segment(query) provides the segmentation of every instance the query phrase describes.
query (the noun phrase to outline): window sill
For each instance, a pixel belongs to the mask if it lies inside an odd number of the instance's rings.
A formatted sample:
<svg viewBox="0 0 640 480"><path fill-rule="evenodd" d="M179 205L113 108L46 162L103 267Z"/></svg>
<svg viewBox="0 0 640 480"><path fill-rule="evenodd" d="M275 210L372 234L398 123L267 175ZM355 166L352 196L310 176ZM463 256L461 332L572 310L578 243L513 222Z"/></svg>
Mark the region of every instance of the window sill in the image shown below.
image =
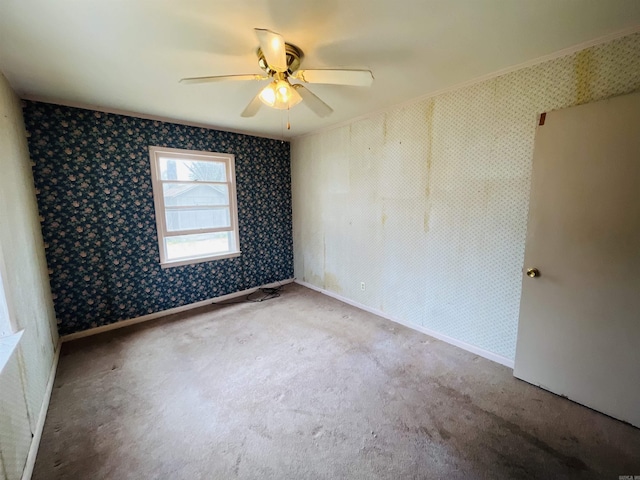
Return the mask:
<svg viewBox="0 0 640 480"><path fill-rule="evenodd" d="M202 257L180 260L165 262L161 263L161 268L165 269L166 268L189 265L206 262L209 262L224 259L237 257L241 255L241 252L234 252L226 254L213 256Z"/></svg>
<svg viewBox="0 0 640 480"><path fill-rule="evenodd" d="M1 374L17 347L23 334L24 330L20 331L20 332L2 337L0 337L0 374Z"/></svg>

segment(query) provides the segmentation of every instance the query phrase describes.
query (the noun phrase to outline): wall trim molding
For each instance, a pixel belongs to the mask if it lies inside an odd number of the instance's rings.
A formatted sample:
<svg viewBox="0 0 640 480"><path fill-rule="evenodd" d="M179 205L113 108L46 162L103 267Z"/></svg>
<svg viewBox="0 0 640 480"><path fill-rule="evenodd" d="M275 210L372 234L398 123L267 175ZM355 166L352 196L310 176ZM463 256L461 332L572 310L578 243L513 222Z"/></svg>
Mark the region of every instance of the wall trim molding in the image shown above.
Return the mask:
<svg viewBox="0 0 640 480"><path fill-rule="evenodd" d="M627 28L550 53L524 62L503 68L448 87L442 88L400 103L389 106L328 126L289 138L289 142L299 139L330 131L398 109L410 106L418 102L437 97L441 95L465 88L497 78L513 72L538 65L549 61L568 56L589 48L597 46L640 32L640 24Z"/></svg>
<svg viewBox="0 0 640 480"><path fill-rule="evenodd" d="M49 377L41 407L34 432L32 438L30 447L21 479L22 480L30 480L32 476L41 440L45 422L51 398L52 392L60 355L62 341L58 340L55 351Z"/></svg>
<svg viewBox="0 0 640 480"><path fill-rule="evenodd" d="M291 278L240 291L185 305L121 321L65 335L61 337L61 342L66 342L90 336L117 329L123 328L162 317L209 305L215 303L221 302L242 296L248 295L257 291L261 288L272 288L294 282L294 278Z"/></svg>
<svg viewBox="0 0 640 480"><path fill-rule="evenodd" d="M440 340L467 351L505 366L512 369L514 368L514 361L481 348L456 339L419 325L412 324L394 317L383 311L372 308L331 291L318 287L307 282L296 279L293 281L302 286L306 287L355 307L381 317Z"/></svg>

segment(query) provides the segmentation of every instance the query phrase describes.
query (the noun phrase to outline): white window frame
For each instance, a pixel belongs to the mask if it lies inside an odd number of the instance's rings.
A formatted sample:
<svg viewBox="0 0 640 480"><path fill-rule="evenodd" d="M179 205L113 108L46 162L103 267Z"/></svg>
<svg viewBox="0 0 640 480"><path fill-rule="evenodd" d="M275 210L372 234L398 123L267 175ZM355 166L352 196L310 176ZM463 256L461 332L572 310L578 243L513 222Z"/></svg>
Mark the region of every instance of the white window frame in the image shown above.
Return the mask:
<svg viewBox="0 0 640 480"><path fill-rule="evenodd" d="M241 256L238 222L237 201L235 179L235 155L229 154L150 146L149 150L151 166L152 180L161 268L166 268ZM179 181L183 183L227 185L229 194L230 227L196 229L171 232L167 231L166 224L166 212L163 191L163 184L170 181L160 179L159 160L161 156L182 160L207 161L223 162L226 164L227 182ZM184 257L172 260L167 259L165 238L193 234L223 232L233 232L235 244L234 250L220 254Z"/></svg>

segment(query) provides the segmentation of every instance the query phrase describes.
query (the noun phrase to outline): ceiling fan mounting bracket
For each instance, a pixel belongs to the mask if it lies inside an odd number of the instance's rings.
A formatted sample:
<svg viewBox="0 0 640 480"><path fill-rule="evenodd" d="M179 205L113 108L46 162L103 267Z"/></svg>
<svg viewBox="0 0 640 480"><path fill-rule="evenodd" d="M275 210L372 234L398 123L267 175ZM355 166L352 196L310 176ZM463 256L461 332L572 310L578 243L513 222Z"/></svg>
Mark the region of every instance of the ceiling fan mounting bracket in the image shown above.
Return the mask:
<svg viewBox="0 0 640 480"><path fill-rule="evenodd" d="M287 73L289 75L299 69L301 61L304 55L301 49L289 43L285 43L287 66L288 68ZM274 76L277 72L269 67L261 48L257 48L258 61L260 68L266 72L270 76Z"/></svg>

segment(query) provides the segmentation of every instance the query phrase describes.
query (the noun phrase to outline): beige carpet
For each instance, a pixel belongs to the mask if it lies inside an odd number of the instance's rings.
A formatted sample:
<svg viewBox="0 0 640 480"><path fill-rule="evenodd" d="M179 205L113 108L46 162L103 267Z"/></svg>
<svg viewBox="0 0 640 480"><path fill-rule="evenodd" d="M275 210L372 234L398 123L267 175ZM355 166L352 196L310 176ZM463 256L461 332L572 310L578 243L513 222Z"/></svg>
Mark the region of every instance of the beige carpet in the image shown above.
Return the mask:
<svg viewBox="0 0 640 480"><path fill-rule="evenodd" d="M294 284L285 287L280 298L258 303L211 306L140 325L64 344L33 480L68 479L437 479L616 478L620 475L640 475L640 430L512 378L512 370Z"/></svg>

